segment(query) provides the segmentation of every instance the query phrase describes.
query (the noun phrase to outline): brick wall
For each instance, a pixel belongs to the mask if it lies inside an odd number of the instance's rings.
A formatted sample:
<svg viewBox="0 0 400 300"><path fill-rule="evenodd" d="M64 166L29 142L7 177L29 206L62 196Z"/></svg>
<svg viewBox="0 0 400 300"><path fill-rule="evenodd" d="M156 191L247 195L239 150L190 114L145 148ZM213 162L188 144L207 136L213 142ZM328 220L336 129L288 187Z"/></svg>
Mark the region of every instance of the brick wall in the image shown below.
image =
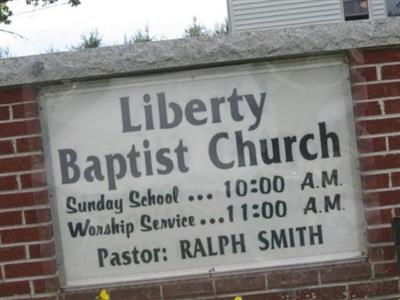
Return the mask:
<svg viewBox="0 0 400 300"><path fill-rule="evenodd" d="M17 299L31 299L33 295L38 295L36 299L51 299L59 289L53 237L49 208L49 200L47 192L40 124L38 116L38 108L35 98L35 90L30 87L0 90L0 242L0 297L13 297Z"/></svg>
<svg viewBox="0 0 400 300"><path fill-rule="evenodd" d="M196 280L185 280L111 289L112 300L179 299L231 299L240 293L246 300L358 299L400 299L400 286L390 222L393 217L400 216L400 48L382 50L352 51L349 55L362 178L369 250L368 260L364 262L303 268L305 267L230 276L203 277ZM14 88L0 91L0 297L9 297L13 299L68 299L79 300L95 299L96 290L71 293L61 293L59 286L49 205L46 183L40 126L33 88Z"/></svg>

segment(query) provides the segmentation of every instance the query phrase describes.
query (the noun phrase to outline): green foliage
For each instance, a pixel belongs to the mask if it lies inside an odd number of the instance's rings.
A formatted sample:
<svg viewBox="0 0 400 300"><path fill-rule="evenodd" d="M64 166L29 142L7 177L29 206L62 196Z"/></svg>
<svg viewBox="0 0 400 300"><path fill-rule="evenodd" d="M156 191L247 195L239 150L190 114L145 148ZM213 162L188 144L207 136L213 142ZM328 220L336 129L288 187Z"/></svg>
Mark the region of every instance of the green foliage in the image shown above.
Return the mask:
<svg viewBox="0 0 400 300"><path fill-rule="evenodd" d="M148 25L146 25L144 29L145 30L139 30L132 36L130 38L124 37L124 44L142 43L145 42L153 41L155 38L155 37L150 35L150 31Z"/></svg>
<svg viewBox="0 0 400 300"><path fill-rule="evenodd" d="M206 27L198 22L197 19L198 18L194 16L192 19L192 23L184 30L184 37L193 37L206 36L210 36L210 34Z"/></svg>
<svg viewBox="0 0 400 300"><path fill-rule="evenodd" d="M12 13L12 12L7 5L6 1L2 1L0 0L0 24L9 24L10 22L9 17L11 17Z"/></svg>
<svg viewBox="0 0 400 300"><path fill-rule="evenodd" d="M29 6L30 5L32 4L36 6L40 4L41 2L44 5L48 4L52 4L58 1L59 0L26 0L26 2ZM67 2L73 6L76 6L82 3L81 2L80 0L70 0Z"/></svg>
<svg viewBox="0 0 400 300"><path fill-rule="evenodd" d="M0 0L0 24L6 24L6 25L11 23L10 17L12 16L12 12L7 3L13 0ZM25 0L28 6L29 5L37 6L41 4L43 5L43 6L57 2L59 0ZM76 6L80 4L82 2L79 0L68 0L68 4L72 6Z"/></svg>
<svg viewBox="0 0 400 300"><path fill-rule="evenodd" d="M229 22L227 18L226 17L223 23L218 23L215 25L213 35L219 35L223 34L225 35L229 33Z"/></svg>
<svg viewBox="0 0 400 300"><path fill-rule="evenodd" d="M210 30L208 29L203 25L199 23L197 19L194 15L192 22L184 31L184 37L190 38L188 37L211 36L215 36L223 34L225 35L228 34L229 30L229 23L227 18L225 18L224 22L215 24L214 29L215 30Z"/></svg>
<svg viewBox="0 0 400 300"><path fill-rule="evenodd" d="M102 44L102 38L98 32L97 29L93 29L89 34L85 35L86 34L81 35L81 42L79 45L75 46L72 47L72 50L78 50L94 48L100 47Z"/></svg>

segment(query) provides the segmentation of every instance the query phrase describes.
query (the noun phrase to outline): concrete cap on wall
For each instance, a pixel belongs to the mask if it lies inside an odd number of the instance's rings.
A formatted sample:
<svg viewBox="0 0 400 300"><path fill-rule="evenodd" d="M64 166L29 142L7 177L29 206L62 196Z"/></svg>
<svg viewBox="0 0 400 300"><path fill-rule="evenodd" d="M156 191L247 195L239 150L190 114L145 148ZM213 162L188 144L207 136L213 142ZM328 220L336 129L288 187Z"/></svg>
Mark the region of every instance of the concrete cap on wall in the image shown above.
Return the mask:
<svg viewBox="0 0 400 300"><path fill-rule="evenodd" d="M139 75L143 74L228 65L252 62L294 56L299 56L337 52L346 50L376 47L384 47L400 45L400 17L368 21L356 21L288 28L271 29L236 33L222 36L169 40L83 50L76 52L64 52L4 59L0 60L0 87L9 87L17 85L36 84L50 84L70 80L82 80Z"/></svg>

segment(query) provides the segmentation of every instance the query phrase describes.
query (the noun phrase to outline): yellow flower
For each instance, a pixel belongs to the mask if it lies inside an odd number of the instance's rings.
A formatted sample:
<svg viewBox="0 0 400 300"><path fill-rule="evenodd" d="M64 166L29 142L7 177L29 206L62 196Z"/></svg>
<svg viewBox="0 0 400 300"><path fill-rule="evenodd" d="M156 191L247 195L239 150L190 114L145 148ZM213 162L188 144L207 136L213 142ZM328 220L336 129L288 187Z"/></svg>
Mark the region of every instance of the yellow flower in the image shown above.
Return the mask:
<svg viewBox="0 0 400 300"><path fill-rule="evenodd" d="M237 296L233 299L236 300L242 300L244 299L240 296Z"/></svg>
<svg viewBox="0 0 400 300"><path fill-rule="evenodd" d="M97 298L97 299L102 300L110 300L110 296L109 292L105 289L101 289L98 297Z"/></svg>

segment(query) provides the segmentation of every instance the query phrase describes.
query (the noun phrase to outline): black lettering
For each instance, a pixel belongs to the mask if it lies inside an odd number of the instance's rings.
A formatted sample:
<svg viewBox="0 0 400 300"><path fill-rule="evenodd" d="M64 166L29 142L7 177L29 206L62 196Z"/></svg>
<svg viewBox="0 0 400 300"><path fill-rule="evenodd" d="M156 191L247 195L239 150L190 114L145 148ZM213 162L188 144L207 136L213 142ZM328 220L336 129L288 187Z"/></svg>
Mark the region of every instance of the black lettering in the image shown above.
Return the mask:
<svg viewBox="0 0 400 300"><path fill-rule="evenodd" d="M243 141L242 132L240 131L236 131L235 133L237 148L238 162L238 166L241 167L247 166L246 162L245 153L245 149L247 149L248 153L248 157L250 161L250 166L258 165L257 164L256 152L255 145L250 141Z"/></svg>
<svg viewBox="0 0 400 300"><path fill-rule="evenodd" d="M244 95L245 98L253 114L256 119L255 123L254 123L249 127L249 131L256 129L259 125L261 120L262 115L265 102L266 94L267 93L261 93L260 96L260 102L258 106L257 102L252 94L246 95Z"/></svg>
<svg viewBox="0 0 400 300"><path fill-rule="evenodd" d="M181 139L176 149L175 150L176 156L177 154L178 169L183 173L185 173L189 171L189 169L185 162L185 153L188 153L188 149L187 147L183 145L183 141Z"/></svg>
<svg viewBox="0 0 400 300"><path fill-rule="evenodd" d="M84 172L84 178L89 182L93 182L95 178L100 181L104 180L104 177L101 170L101 163L99 158L95 156L88 156L87 161L88 162L92 162L92 165L87 167Z"/></svg>
<svg viewBox="0 0 400 300"><path fill-rule="evenodd" d="M166 155L170 153L170 151L168 148L164 148L157 151L156 156L157 161L160 165L164 167L164 169L158 168L157 169L157 173L161 175L163 175L171 173L173 169L173 163L171 159Z"/></svg>
<svg viewBox="0 0 400 300"><path fill-rule="evenodd" d="M122 122L122 126L123 128L122 132L126 132L139 131L141 130L141 125L139 125L133 126L132 123L130 115L130 110L129 97L121 97L120 100L121 108Z"/></svg>
<svg viewBox="0 0 400 300"><path fill-rule="evenodd" d="M179 245L180 243L180 248L181 258L184 259L189 258L193 258L193 256L190 251L189 248L191 246L190 241L186 240L180 240Z"/></svg>
<svg viewBox="0 0 400 300"><path fill-rule="evenodd" d="M104 258L105 260L108 256L108 250L104 248L98 248L97 250L98 254L98 258L99 266L100 268L104 267Z"/></svg>
<svg viewBox="0 0 400 300"><path fill-rule="evenodd" d="M243 100L241 95L237 95L237 90L238 89L234 88L231 96L227 98L227 100L230 104L231 114L234 121L241 121L245 118L239 113L239 101L241 101Z"/></svg>
<svg viewBox="0 0 400 300"><path fill-rule="evenodd" d="M309 140L313 140L314 138L314 134L308 134L304 136L303 136L300 142L300 151L303 157L308 160L315 160L318 156L318 154L311 154L308 149L307 144Z"/></svg>
<svg viewBox="0 0 400 300"><path fill-rule="evenodd" d="M163 129L167 129L174 128L180 124L182 120L183 113L181 107L177 104L173 102L168 103L168 108L170 108L173 113L173 116L171 122L168 121L168 117L166 101L165 93L157 93L158 103L160 118L160 128Z"/></svg>
<svg viewBox="0 0 400 300"><path fill-rule="evenodd" d="M140 153L136 151L135 146L136 145L132 145L131 150L127 155L127 156L129 160L131 173L133 177L137 178L141 176L141 171L140 173L137 167L137 158L141 157L140 156Z"/></svg>
<svg viewBox="0 0 400 300"><path fill-rule="evenodd" d="M186 104L185 111L185 115L188 122L193 125L197 126L201 125L206 124L207 120L207 116L201 119L195 118L195 113L198 113L205 112L207 109L205 105L201 100L195 99L190 101Z"/></svg>
<svg viewBox="0 0 400 300"><path fill-rule="evenodd" d="M125 176L126 172L126 163L124 157L120 154L111 154L105 156L106 160L107 171L108 179L108 186L109 190L115 190L116 188L116 179L120 179ZM115 168L115 163L116 161L119 168L119 170L117 174Z"/></svg>
<svg viewBox="0 0 400 300"><path fill-rule="evenodd" d="M62 149L57 151L59 152L60 165L62 180L62 184L67 184L74 183L78 181L80 177L80 170L78 166L76 164L77 159L77 155L75 151L72 149ZM70 175L69 169L73 173Z"/></svg>
<svg viewBox="0 0 400 300"><path fill-rule="evenodd" d="M328 147L328 140L330 140L332 145L333 155L333 157L341 157L340 150L339 138L338 136L335 132L331 132L327 133L326 127L326 123L324 122L323 122L318 124L319 126L319 130L321 141L322 158L328 158L330 157Z"/></svg>
<svg viewBox="0 0 400 300"><path fill-rule="evenodd" d="M227 132L220 132L222 133L218 133L211 138L209 145L209 155L210 159L214 165L218 168L223 169L229 169L233 167L234 165L234 161L233 161L226 163L222 162L218 155L217 149L217 145L220 139L224 138L229 140L229 136Z"/></svg>
<svg viewBox="0 0 400 300"><path fill-rule="evenodd" d="M280 155L279 140L278 138L273 138L272 140L271 138L272 148L272 157L269 156L268 151L267 140L260 140L261 153L262 159L265 164L269 165L273 163L280 163L281 161Z"/></svg>

